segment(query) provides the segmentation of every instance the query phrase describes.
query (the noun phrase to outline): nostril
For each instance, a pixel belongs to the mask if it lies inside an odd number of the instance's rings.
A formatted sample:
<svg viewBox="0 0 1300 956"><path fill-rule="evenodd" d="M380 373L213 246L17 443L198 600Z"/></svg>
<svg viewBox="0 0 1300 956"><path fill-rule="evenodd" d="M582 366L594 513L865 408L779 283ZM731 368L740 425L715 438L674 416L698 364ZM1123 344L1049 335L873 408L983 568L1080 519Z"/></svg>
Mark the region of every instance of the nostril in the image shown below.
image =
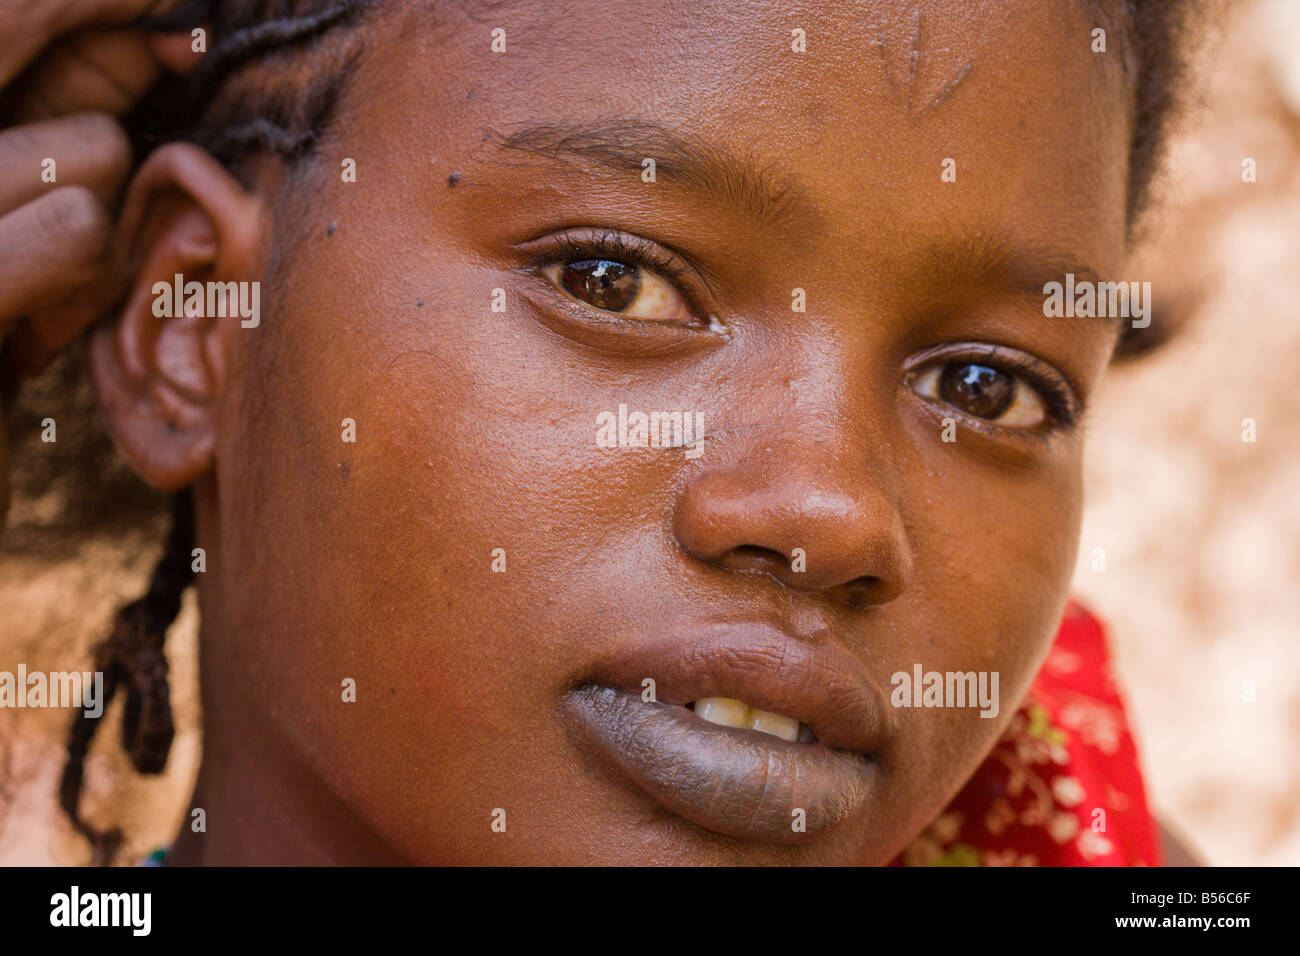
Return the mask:
<svg viewBox="0 0 1300 956"><path fill-rule="evenodd" d="M855 608L865 608L882 603L883 592L888 588L881 578L874 576L863 576L828 590L829 594L837 601Z"/></svg>
<svg viewBox="0 0 1300 956"><path fill-rule="evenodd" d="M747 571L757 571L777 574L790 569L790 563L785 557L775 550L759 546L742 545L731 548L720 562L722 566L730 570Z"/></svg>

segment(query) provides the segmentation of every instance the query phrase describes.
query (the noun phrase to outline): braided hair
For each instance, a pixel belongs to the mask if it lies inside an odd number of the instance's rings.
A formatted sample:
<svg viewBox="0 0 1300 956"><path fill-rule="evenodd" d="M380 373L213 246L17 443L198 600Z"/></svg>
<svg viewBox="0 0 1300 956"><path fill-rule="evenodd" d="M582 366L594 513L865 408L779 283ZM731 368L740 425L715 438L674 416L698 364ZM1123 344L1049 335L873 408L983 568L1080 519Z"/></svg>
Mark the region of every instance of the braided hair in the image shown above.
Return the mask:
<svg viewBox="0 0 1300 956"><path fill-rule="evenodd" d="M354 32L347 31L378 5L377 0L190 0L173 13L141 23L148 29L162 31L205 25L214 43L191 78L162 83L140 103L126 122L140 156L166 141L180 139L198 144L217 159L233 168L244 157L267 151L293 163L309 155L333 117L344 84L353 71L361 48Z"/></svg>
<svg viewBox="0 0 1300 956"><path fill-rule="evenodd" d="M141 21L137 26L159 32L205 27L214 40L200 67L187 79L168 78L146 97L125 121L137 156L144 156L163 143L180 139L199 145L237 174L242 160L268 153L294 165L310 158L334 117L341 94L361 52L355 28L383 0L189 0L173 13ZM122 742L139 773L160 773L165 766L174 732L164 642L192 577L193 519L191 495L186 489L173 497L171 530L145 595L119 609L109 636L93 650L97 669L104 671L106 704L121 686L126 694ZM1128 44L1126 64L1134 83L1134 134L1131 148L1127 208L1130 225L1146 205L1186 51L1181 41L1192 6L1184 0L1086 0L1094 16L1119 27ZM79 808L85 757L100 719L79 714L68 739L68 760L60 786L60 804L76 828L91 842L96 863L109 864L123 841L119 828L98 831L81 819Z"/></svg>
<svg viewBox="0 0 1300 956"><path fill-rule="evenodd" d="M337 29L353 25L375 0L193 0L171 14L138 23L144 30L171 31L202 25L214 36L213 46L191 78L164 83L143 100L125 121L138 157L164 142L181 139L196 143L234 170L242 159L268 152L292 164L308 158L333 117L342 87L358 55L355 43L322 43ZM137 772L156 775L164 770L174 734L165 643L167 633L180 611L183 595L193 578L194 518L191 492L186 488L171 498L171 531L144 595L120 608L108 636L93 649L95 669L104 675L104 704L98 717L79 713L69 732L66 763L59 787L60 805L78 832L90 842L95 864L111 865L124 840L120 828L96 829L82 818L79 807L87 753L107 706L120 688L126 692L121 741ZM308 67L277 71L275 62L293 54L312 57ZM253 64L267 67L260 73L247 70ZM177 118L189 118L187 125L178 125Z"/></svg>
<svg viewBox="0 0 1300 956"><path fill-rule="evenodd" d="M96 863L110 864L123 839L118 827L99 832L81 818L78 805L83 782L85 757L103 711L122 686L126 694L122 731L123 745L138 773L159 774L165 765L174 733L170 704L168 665L163 649L166 634L180 610L183 593L192 579L193 509L189 489L173 495L171 528L164 552L153 571L147 593L118 610L109 637L94 648L94 669L103 673L104 705L94 717L83 711L76 716L67 745L68 759L60 784L60 804L77 830L90 841Z"/></svg>

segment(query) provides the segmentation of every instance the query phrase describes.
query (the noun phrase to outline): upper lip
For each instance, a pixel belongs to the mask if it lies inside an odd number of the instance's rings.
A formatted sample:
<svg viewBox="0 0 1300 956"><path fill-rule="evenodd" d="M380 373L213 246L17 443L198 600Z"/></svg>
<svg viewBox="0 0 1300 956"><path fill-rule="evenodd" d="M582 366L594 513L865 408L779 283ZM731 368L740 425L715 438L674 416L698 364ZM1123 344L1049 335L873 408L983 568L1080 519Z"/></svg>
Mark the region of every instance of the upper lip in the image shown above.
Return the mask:
<svg viewBox="0 0 1300 956"><path fill-rule="evenodd" d="M755 708L775 712L808 725L823 746L866 754L877 750L888 736L888 713L884 695L854 657L827 637L813 643L796 639L767 625L715 625L677 631L669 636L615 648L586 675L587 681L633 693L642 693L646 677L653 679L656 700L683 705L705 697L730 697Z"/></svg>

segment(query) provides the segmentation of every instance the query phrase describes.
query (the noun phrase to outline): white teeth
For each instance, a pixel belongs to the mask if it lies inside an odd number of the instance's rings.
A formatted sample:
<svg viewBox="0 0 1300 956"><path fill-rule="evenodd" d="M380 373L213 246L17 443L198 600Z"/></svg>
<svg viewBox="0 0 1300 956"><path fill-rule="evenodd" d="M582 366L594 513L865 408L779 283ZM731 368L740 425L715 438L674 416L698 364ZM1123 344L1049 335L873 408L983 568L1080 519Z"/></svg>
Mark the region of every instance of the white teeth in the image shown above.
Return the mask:
<svg viewBox="0 0 1300 956"><path fill-rule="evenodd" d="M735 728L743 728L748 725L750 708L738 700L727 698L705 698L695 701L694 708L696 714L712 723Z"/></svg>
<svg viewBox="0 0 1300 956"><path fill-rule="evenodd" d="M816 739L808 727L795 720L773 712L752 708L741 701L729 698L703 698L694 702L693 709L698 716L712 723L733 728L747 728L770 734L791 742L798 740L809 744Z"/></svg>
<svg viewBox="0 0 1300 956"><path fill-rule="evenodd" d="M756 709L751 709L748 728L775 735L787 741L793 742L799 737L799 722L773 712Z"/></svg>

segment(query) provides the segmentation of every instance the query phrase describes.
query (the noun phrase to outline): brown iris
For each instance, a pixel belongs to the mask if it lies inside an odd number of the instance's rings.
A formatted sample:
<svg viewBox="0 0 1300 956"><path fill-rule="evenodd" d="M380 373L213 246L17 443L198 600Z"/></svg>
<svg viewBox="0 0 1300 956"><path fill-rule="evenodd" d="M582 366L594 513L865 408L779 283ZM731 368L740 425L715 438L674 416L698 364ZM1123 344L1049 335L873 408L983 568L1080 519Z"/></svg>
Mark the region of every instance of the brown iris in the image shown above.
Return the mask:
<svg viewBox="0 0 1300 956"><path fill-rule="evenodd" d="M639 271L636 267L615 261L603 259L594 259L566 263L560 273L559 281L572 296L599 309L620 313L627 308L636 300L641 285Z"/></svg>
<svg viewBox="0 0 1300 956"><path fill-rule="evenodd" d="M969 414L982 419L997 419L1011 406L1016 394L1016 381L1011 375L996 369L972 363L953 363L945 368L940 378L939 393L943 400Z"/></svg>

